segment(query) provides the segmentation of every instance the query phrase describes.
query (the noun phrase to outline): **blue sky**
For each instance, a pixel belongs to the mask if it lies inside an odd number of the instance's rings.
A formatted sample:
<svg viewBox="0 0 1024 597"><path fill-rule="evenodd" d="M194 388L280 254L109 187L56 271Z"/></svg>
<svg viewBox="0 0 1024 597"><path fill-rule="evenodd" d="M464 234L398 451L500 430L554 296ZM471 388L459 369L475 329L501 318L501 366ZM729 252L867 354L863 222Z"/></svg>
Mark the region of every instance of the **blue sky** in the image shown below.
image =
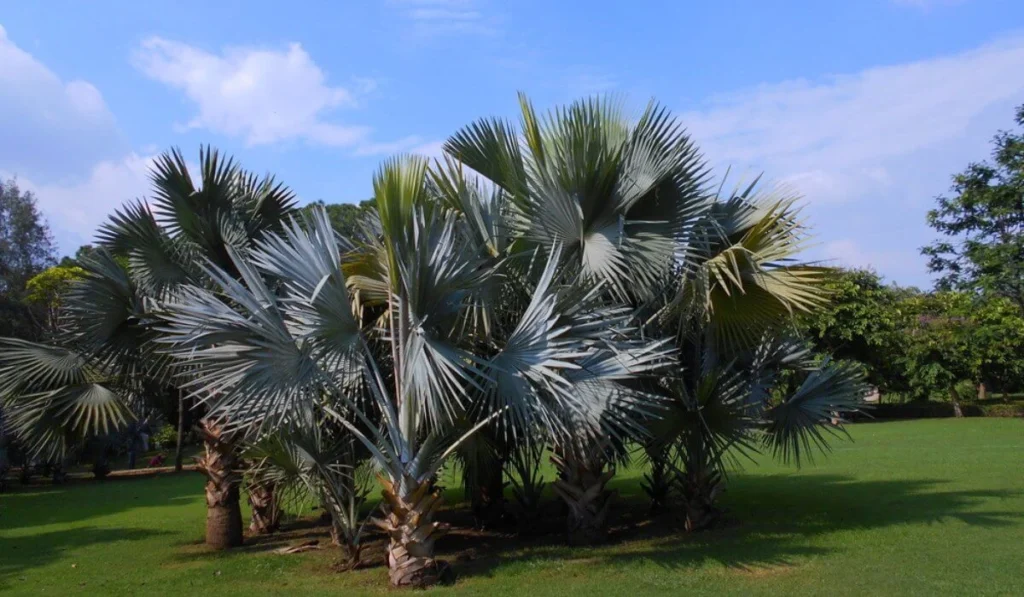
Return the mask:
<svg viewBox="0 0 1024 597"><path fill-rule="evenodd" d="M210 143L238 157L248 169L273 172L296 190L301 200L356 201L369 196L372 172L386 155L401 151L436 155L445 136L481 116L515 116L517 90L526 91L542 109L594 93L619 93L637 113L651 96L670 107L686 124L720 174L729 165L736 180L758 175L800 190L816 235L810 256L843 265L870 266L897 283L928 286L930 280L917 249L933 238L923 219L935 196L948 188L950 175L986 155L994 131L1011 126L1013 106L1024 102L1024 4L1018 0L889 0L757 2L502 2L483 0L385 0L378 2L28 2L0 0L0 173L35 191L63 252L73 252L120 202L146 194L148 162L160 150L176 144L195 157L200 143Z"/></svg>

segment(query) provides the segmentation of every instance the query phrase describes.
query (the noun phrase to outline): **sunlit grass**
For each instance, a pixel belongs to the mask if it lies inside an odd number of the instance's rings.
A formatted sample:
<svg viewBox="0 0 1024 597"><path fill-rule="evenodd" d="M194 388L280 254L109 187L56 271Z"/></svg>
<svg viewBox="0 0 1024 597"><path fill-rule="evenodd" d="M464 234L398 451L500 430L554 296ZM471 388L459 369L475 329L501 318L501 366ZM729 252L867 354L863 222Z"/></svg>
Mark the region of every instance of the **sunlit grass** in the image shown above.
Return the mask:
<svg viewBox="0 0 1024 597"><path fill-rule="evenodd" d="M1024 594L1024 420L970 419L863 424L852 427L853 442L838 443L832 454L799 471L770 462L734 474L723 503L729 510L729 523L718 531L689 535L668 532L622 531L618 542L598 549L568 549L547 540L513 543L490 537L472 545L472 556L452 562L460 577L454 586L435 589L438 593L499 595L790 594ZM225 554L210 554L202 544L204 508L201 477L197 473L24 490L0 496L0 593L207 594L244 595L308 592L351 594L388 592L383 568L337 574L332 567L337 554L328 549L298 555L276 556L263 543ZM623 496L622 508L636 515L643 512L639 470L626 470L613 483ZM466 553L466 538L454 537L440 542L441 556ZM320 529L294 531L289 538L319 533ZM452 486L448 495L456 499L461 494Z"/></svg>

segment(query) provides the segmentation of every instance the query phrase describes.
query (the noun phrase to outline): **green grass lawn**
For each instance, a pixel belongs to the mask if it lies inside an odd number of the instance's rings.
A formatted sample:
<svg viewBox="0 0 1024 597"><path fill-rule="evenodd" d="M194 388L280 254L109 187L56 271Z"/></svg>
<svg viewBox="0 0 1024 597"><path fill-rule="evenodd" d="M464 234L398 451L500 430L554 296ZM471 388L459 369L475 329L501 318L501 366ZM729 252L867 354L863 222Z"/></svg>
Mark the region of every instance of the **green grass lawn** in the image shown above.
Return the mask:
<svg viewBox="0 0 1024 597"><path fill-rule="evenodd" d="M1024 421L1005 419L944 420L860 424L851 429L854 441L838 443L831 455L799 471L769 462L734 474L723 503L729 510L729 525L717 531L690 535L665 532L663 523L622 530L616 543L600 548L569 550L546 539L518 543L497 536L474 539L475 556L466 557L467 538L456 534L438 544L442 554L464 553L454 565L459 576L456 585L432 590L439 593L492 595L819 594L1024 595ZM309 591L355 594L387 592L385 571L378 567L340 574L331 569L336 556L332 549L282 557L268 550L281 542L256 544L228 554L209 554L202 545L204 506L198 473L144 479L82 482L63 487L20 490L0 496L0 592L15 594L70 593L257 595ZM615 481L626 511L640 512L639 471L622 471ZM308 536L308 531L294 531L283 540Z"/></svg>

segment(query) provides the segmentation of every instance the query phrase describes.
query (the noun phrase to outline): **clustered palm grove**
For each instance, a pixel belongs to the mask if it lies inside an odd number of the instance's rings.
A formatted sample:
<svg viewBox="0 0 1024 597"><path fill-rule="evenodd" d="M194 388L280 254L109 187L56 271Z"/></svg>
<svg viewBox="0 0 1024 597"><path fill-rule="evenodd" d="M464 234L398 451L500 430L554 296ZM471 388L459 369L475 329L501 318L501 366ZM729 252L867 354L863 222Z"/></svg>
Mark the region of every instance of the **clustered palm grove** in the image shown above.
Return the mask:
<svg viewBox="0 0 1024 597"><path fill-rule="evenodd" d="M447 530L435 517L443 502L437 476L446 467L459 467L477 525L491 525L513 510L523 526L534 520L545 487L538 469L547 460L558 470L550 488L564 504L567 542L587 545L606 539L614 498L607 485L617 467L631 461L649 467L644 486L655 508L674 515L686 530L704 529L718 520L717 502L730 460L761 450L796 461L841 431L842 414L857 409L865 389L854 369L811 356L793 330L793 316L822 306L821 270L797 259L805 234L792 196L752 185L724 193L683 128L665 109L653 104L637 119L624 116L615 102L588 99L541 116L521 97L521 123L481 119L448 139L443 161L406 157L386 161L373 179L374 201L354 233L339 234L322 211L297 212L292 192L272 179L255 177L213 151L203 150L195 173L177 150L156 161L150 198L125 205L98 233L99 249L82 263L87 274L67 293L55 338L47 344L3 339L0 374L5 423L19 439L54 461L64 458L90 437L130 423L154 387L176 387L202 414L208 545L227 549L243 541L240 495L250 496L253 534L276 530L287 495L313 496L330 517L331 535L349 565L357 565L367 522L385 534L390 581L397 587L436 583L445 569L435 558L435 543ZM368 501L380 489L379 508Z"/></svg>

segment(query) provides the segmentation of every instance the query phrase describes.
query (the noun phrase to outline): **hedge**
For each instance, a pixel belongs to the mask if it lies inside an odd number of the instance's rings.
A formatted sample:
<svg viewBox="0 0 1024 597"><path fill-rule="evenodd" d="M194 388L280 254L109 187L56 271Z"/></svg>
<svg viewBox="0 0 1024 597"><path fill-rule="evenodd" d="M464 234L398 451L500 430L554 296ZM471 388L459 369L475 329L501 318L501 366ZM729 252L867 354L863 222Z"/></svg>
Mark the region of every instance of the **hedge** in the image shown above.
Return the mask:
<svg viewBox="0 0 1024 597"><path fill-rule="evenodd" d="M852 421L865 422L875 420L888 420L955 417L955 412L952 404L947 402L918 401L916 402L879 404L873 405L863 412L851 417ZM961 408L965 416L972 417L1024 417L1024 404L1019 403L981 404L962 404Z"/></svg>

